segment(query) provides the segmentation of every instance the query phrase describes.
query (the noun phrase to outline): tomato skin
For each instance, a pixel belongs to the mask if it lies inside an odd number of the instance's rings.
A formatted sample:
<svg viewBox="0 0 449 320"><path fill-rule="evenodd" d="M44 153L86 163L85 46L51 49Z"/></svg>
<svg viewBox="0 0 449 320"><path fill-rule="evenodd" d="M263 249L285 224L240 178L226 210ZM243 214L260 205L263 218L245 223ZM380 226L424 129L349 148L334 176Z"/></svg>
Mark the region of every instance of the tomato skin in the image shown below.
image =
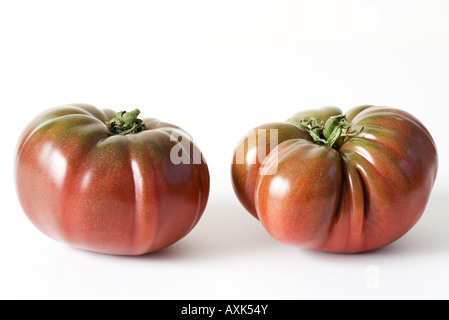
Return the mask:
<svg viewBox="0 0 449 320"><path fill-rule="evenodd" d="M309 135L294 125L289 123L280 123L278 122L261 125L248 132L238 145L234 153L231 173L233 186L237 196L244 207L257 219L257 214L255 204L255 191L256 181L260 166L265 158L270 152L270 129L274 129L278 130L278 135L277 139L279 143L290 139L299 138L308 139ZM266 147L263 153L259 157L258 148L261 134L265 136L266 143ZM243 154L243 157L239 157L239 154Z"/></svg>
<svg viewBox="0 0 449 320"><path fill-rule="evenodd" d="M193 163L192 153L199 150L184 131L173 125L149 118L142 120L147 129L136 134L120 135L111 135L105 123L115 117L115 111L101 110L89 105L77 104L64 106L46 111L37 117L25 130L18 143L15 165L16 186L21 205L28 218L45 234L54 239L82 249L103 253L121 255L139 255L160 250L178 241L191 231L204 213L209 193L209 168L202 157L200 163ZM174 129L183 133L182 146L190 156L190 163L173 164L170 158L170 151L177 142L170 138Z"/></svg>
<svg viewBox="0 0 449 320"><path fill-rule="evenodd" d="M347 116L352 125L347 133L357 132L363 127L362 131L354 136L347 136L339 149L313 143L310 139L295 138L284 140L262 161L260 168L267 170L275 164L277 169L270 175L259 174L250 188L254 189L255 210L258 218L269 233L276 239L285 243L315 250L344 253L356 253L380 248L400 238L414 226L424 211L436 178L438 163L436 146L430 134L418 119L401 110L385 107L363 106L348 111ZM298 114L289 119L290 123L298 123L302 119L312 117L325 117L339 114L337 109L327 108Z"/></svg>

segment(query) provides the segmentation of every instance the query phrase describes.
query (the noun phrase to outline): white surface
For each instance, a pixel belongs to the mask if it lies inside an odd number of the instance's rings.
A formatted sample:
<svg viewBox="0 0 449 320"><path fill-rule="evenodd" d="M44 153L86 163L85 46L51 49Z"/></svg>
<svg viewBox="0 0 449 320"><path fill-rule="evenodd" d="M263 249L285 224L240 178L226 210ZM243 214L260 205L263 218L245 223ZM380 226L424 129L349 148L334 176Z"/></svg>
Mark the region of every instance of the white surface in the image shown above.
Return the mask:
<svg viewBox="0 0 449 320"><path fill-rule="evenodd" d="M0 1L0 100L3 136L0 231L0 299L30 298L247 299L368 299L449 298L449 223L448 170L449 152L446 140L449 82L449 1L439 1L190 1ZM229 172L233 148L243 134L258 124L285 119L303 109L334 105L346 109L361 104L386 105L405 109L421 119L434 136L439 150L440 164L438 179L424 216L406 236L384 249L359 255L339 255L307 251L277 243L239 204L232 190ZM143 116L151 116L184 127L196 140L209 163L212 184L209 204L200 223L187 237L166 250L141 257L118 257L84 252L53 241L36 230L22 212L16 197L12 169L15 144L22 127L42 110L71 102L86 102L101 108L119 109L140 107Z"/></svg>

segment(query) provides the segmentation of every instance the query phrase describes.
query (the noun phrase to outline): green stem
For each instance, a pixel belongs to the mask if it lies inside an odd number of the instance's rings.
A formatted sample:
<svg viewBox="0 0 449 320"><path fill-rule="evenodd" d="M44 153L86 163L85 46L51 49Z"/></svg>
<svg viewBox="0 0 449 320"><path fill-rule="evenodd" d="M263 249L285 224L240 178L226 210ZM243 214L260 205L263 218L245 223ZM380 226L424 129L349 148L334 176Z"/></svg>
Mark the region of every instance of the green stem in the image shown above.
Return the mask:
<svg viewBox="0 0 449 320"><path fill-rule="evenodd" d="M134 134L143 131L146 127L142 120L138 118L139 113L140 115L140 110L136 109L129 112L121 111L116 114L116 117L107 122L106 124L110 132L114 135L121 135Z"/></svg>
<svg viewBox="0 0 449 320"><path fill-rule="evenodd" d="M338 150L344 142L344 136L354 136L359 134L364 128L362 127L359 131L352 133L348 134L347 131L352 125L346 118L344 115L337 115L329 118L325 123L319 119L315 119L303 120L299 125L308 132L309 132L315 143L326 146L331 147Z"/></svg>

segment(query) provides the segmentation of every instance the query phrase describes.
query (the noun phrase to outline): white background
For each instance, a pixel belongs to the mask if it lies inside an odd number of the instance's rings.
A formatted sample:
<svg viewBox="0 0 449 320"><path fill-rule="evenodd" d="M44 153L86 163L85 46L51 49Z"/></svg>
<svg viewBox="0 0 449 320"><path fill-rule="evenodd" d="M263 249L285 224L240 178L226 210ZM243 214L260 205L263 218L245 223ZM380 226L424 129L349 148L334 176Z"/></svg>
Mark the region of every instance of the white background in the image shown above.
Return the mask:
<svg viewBox="0 0 449 320"><path fill-rule="evenodd" d="M0 299L373 299L449 299L449 218L448 169L449 153L447 143L449 88L449 2L444 0L300 1L133 1L19 1L0 0L0 102L3 136L0 230ZM241 206L231 189L230 170L233 148L244 133L259 124L284 120L297 111L329 105L339 106L344 110L361 104L386 105L405 109L422 120L436 140L440 161L438 178L426 211L417 225L400 240L380 250L356 255L329 254L304 250L277 243ZM38 113L48 108L75 102L85 102L101 108L123 109L140 108L144 117L155 117L181 126L193 136L208 161L211 173L211 196L202 220L188 236L166 250L139 257L116 257L77 250L47 238L28 221L17 200L13 174L14 148L21 130Z"/></svg>

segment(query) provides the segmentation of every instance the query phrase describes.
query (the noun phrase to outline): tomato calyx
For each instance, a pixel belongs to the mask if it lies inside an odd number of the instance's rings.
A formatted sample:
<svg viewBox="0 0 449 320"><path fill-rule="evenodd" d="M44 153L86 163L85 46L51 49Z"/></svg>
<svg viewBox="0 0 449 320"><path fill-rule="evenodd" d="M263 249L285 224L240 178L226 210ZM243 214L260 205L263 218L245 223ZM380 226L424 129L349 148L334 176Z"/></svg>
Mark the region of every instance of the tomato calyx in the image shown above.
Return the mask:
<svg viewBox="0 0 449 320"><path fill-rule="evenodd" d="M113 135L121 135L134 134L143 131L146 127L142 120L138 118L139 113L140 115L140 110L136 109L129 112L123 111L117 112L116 117L105 123L110 131Z"/></svg>
<svg viewBox="0 0 449 320"><path fill-rule="evenodd" d="M349 136L354 136L359 134L364 128L364 126L356 132L351 133L347 133L347 131L352 125L343 114L330 117L325 123L323 120L314 118L302 120L299 124L300 127L308 132L311 136L316 144L332 147L337 150L340 148L344 141L344 137Z"/></svg>

